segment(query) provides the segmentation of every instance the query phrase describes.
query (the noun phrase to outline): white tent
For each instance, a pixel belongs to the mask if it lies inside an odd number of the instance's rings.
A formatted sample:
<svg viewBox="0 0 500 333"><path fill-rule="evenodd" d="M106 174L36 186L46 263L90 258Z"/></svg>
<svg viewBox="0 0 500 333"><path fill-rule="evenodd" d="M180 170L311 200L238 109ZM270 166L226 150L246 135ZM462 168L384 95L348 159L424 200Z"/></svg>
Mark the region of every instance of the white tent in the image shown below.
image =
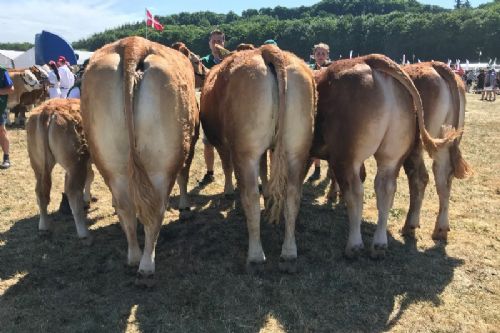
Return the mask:
<svg viewBox="0 0 500 333"><path fill-rule="evenodd" d="M6 56L0 53L0 66L7 68L13 68L14 66L13 60Z"/></svg>
<svg viewBox="0 0 500 333"><path fill-rule="evenodd" d="M78 57L77 64L81 65L86 60L90 58L94 52L88 51L78 50L73 51L78 55Z"/></svg>
<svg viewBox="0 0 500 333"><path fill-rule="evenodd" d="M1 65L7 68L13 68L14 64L13 59L14 59L18 56L24 52L22 51L2 50L0 50L0 65Z"/></svg>
<svg viewBox="0 0 500 333"><path fill-rule="evenodd" d="M30 67L36 64L35 59L35 49L34 47L30 49L14 58L14 64L16 68L25 68Z"/></svg>

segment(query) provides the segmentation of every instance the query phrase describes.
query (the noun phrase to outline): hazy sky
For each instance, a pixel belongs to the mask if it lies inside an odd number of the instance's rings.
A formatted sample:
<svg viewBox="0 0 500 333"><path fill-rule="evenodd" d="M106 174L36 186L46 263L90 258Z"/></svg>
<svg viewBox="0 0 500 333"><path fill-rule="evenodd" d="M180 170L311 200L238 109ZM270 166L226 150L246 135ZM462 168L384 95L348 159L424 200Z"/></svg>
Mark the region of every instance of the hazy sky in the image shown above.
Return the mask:
<svg viewBox="0 0 500 333"><path fill-rule="evenodd" d="M320 1L318 0L230 0L207 1L195 0L172 1L150 0L121 1L114 0L0 0L0 42L29 42L34 43L35 34L45 30L58 34L69 42L88 37L94 33L99 32L127 23L133 23L144 19L146 6L155 15L161 16L183 12L205 11L207 10L219 13L226 13L231 10L239 14L246 9L258 9L264 7L274 7L278 5L288 7L309 6ZM421 3L437 5L448 8L452 8L454 0L420 0ZM492 1L479 0L470 0L473 6Z"/></svg>

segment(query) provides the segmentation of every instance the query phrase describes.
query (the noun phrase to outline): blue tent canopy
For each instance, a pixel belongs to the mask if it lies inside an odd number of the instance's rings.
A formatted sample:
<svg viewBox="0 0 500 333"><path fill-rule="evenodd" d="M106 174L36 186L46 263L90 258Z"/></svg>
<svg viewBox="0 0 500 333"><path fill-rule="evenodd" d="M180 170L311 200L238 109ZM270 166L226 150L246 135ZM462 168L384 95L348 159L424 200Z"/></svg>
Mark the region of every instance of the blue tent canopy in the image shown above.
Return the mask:
<svg viewBox="0 0 500 333"><path fill-rule="evenodd" d="M43 65L47 63L52 60L57 62L59 56L64 56L68 62L72 65L76 64L77 60L73 49L70 44L65 41L64 39L57 35L47 31L43 31L35 36L35 61L37 65Z"/></svg>

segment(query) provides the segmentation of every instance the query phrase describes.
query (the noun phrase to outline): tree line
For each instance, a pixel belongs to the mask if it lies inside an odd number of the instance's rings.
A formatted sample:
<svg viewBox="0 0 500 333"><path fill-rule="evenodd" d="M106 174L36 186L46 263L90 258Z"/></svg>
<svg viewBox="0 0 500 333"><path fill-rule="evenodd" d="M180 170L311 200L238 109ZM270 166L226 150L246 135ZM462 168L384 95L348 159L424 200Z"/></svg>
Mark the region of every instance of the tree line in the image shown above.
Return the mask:
<svg viewBox="0 0 500 333"><path fill-rule="evenodd" d="M26 42L22 42L24 43L0 43L0 49L5 50L25 51L26 51L33 47L34 45L30 43Z"/></svg>
<svg viewBox="0 0 500 333"><path fill-rule="evenodd" d="M166 29L161 33L148 28L148 39L167 45L177 41L183 41L194 52L203 55L209 53L208 42L208 33L216 27L226 32L226 48L233 49L241 42L259 45L268 39L275 39L281 48L292 51L305 59L309 57L313 44L321 41L331 45L331 59L346 58L352 49L354 56L371 53L383 53L399 61L404 53L409 61L426 60L468 59L472 62L478 61L480 51L483 60L500 56L500 0L496 0L476 8L462 5L451 11L438 6L424 5L414 0L323 0L312 6L306 7L288 8L279 6L272 8L250 9L243 11L241 15L231 12L220 14L209 12L183 13L157 17ZM100 32L72 44L77 49L96 50L105 44L130 35L146 36L146 27L143 21Z"/></svg>

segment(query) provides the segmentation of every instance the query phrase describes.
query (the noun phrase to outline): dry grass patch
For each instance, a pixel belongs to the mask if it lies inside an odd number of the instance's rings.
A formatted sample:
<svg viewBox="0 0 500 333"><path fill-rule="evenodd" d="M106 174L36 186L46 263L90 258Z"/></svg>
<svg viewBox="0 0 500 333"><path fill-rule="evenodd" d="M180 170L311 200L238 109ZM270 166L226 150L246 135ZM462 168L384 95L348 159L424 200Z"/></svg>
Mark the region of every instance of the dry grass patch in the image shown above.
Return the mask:
<svg viewBox="0 0 500 333"><path fill-rule="evenodd" d="M258 276L248 276L244 269L247 246L246 226L240 205L223 197L223 177L220 164L216 165L216 182L201 190L195 190L196 181L204 174L202 146L199 141L191 173L190 186L195 212L194 219L180 222L176 209L167 212L157 248L157 287L151 290L139 290L133 284L135 271L125 266L126 240L111 206L111 196L98 175L92 191L99 201L93 205L88 215L95 241L92 247L82 246L78 241L73 220L55 214L62 190L63 171L56 166L49 213L56 222L54 235L48 239L39 238L37 231L38 213L34 191L34 178L27 155L25 131L17 129L10 131L12 168L0 174L0 331L11 332L43 331L144 332L284 332L497 332L500 321L500 265L499 261L500 163L500 103L479 102L478 95L468 95L465 134L462 143L463 154L476 172L474 177L461 181L454 181L450 206L451 231L448 244L431 241L431 236L438 207L438 199L432 178L427 190L416 240L405 240L398 233L404 222L409 201L406 178L402 170L398 182L398 189L389 222L389 252L384 261L371 261L366 254L356 261L344 260L343 251L347 237L347 215L342 205L331 206L324 201L324 195L329 182L325 180L326 165L322 168L323 177L318 183L305 185L297 232L300 271L295 275L281 275L277 269L284 227L262 224L262 239L268 262L265 272ZM371 160L367 165L368 180L365 186L365 204L362 229L365 244L369 245L375 229L376 209L373 188L374 166ZM178 199L178 191L175 187L172 201L174 208ZM427 158L429 173L431 164Z"/></svg>

